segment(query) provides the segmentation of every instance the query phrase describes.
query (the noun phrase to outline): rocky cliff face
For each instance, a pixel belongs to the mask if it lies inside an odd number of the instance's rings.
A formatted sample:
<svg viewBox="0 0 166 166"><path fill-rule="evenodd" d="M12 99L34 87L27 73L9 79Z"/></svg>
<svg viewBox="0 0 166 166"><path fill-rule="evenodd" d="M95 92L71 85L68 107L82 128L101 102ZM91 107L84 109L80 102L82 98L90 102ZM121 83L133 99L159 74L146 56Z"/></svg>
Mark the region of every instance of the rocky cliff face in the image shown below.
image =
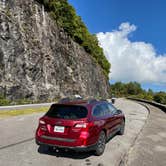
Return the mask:
<svg viewBox="0 0 166 166"><path fill-rule="evenodd" d="M79 94L85 96L97 96L108 97L108 81L103 74L101 69L89 55L79 45L74 42L66 35L62 29L58 28L54 21L50 17L46 11L45 13L44 7L33 0L0 0L0 94L4 94L7 98L12 99L28 98L34 100L42 100L53 99L57 97L67 96L73 94Z"/></svg>

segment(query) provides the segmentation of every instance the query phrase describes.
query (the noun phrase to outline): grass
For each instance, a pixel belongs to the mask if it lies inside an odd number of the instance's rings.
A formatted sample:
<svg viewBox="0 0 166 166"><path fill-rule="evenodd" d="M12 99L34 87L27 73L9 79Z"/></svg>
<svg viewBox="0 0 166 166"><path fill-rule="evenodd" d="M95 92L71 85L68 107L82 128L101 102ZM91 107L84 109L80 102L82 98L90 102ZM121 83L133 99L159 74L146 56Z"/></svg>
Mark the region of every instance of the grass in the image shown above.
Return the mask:
<svg viewBox="0 0 166 166"><path fill-rule="evenodd" d="M36 108L30 109L31 108L26 109L12 110L10 110L0 111L0 118L13 117L14 116L23 115L35 113L45 112L50 108L48 107L38 107L40 108Z"/></svg>

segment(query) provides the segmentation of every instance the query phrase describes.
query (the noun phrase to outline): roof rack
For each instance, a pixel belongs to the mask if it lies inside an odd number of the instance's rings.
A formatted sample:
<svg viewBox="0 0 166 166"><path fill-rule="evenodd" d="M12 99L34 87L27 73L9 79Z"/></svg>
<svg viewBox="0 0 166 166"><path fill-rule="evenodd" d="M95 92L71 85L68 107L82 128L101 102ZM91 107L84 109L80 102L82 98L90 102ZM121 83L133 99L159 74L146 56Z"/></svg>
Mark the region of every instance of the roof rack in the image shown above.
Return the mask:
<svg viewBox="0 0 166 166"><path fill-rule="evenodd" d="M58 103L61 103L59 104L70 102L70 98L66 97L67 98L63 98L58 101Z"/></svg>
<svg viewBox="0 0 166 166"><path fill-rule="evenodd" d="M68 103L72 102L70 103L75 102L79 101L77 102L81 103L85 103L90 104L97 102L98 100L92 98L90 99L76 98L71 98L68 97L60 99L58 103L61 104Z"/></svg>
<svg viewBox="0 0 166 166"><path fill-rule="evenodd" d="M100 101L107 102L108 102L107 99L100 99Z"/></svg>
<svg viewBox="0 0 166 166"><path fill-rule="evenodd" d="M97 100L95 99L89 99L88 98L87 103L90 104L97 102Z"/></svg>

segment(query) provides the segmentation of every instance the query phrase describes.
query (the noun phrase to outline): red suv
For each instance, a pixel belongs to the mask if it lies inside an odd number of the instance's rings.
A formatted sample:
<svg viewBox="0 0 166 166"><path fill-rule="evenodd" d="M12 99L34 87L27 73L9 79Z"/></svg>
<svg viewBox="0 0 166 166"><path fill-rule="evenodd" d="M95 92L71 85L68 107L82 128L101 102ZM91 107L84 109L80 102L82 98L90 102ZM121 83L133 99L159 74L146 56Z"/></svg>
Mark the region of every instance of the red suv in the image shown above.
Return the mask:
<svg viewBox="0 0 166 166"><path fill-rule="evenodd" d="M63 99L58 104L53 104L45 115L39 119L39 125L36 132L36 143L41 146L47 146L50 148L61 148L77 150L94 150L96 155L100 155L104 152L106 141L116 133L122 135L124 132L125 123L125 119L124 115L121 110L116 109L112 104L106 101L98 101L94 99L92 100L84 100L80 99L76 101L74 101Z"/></svg>

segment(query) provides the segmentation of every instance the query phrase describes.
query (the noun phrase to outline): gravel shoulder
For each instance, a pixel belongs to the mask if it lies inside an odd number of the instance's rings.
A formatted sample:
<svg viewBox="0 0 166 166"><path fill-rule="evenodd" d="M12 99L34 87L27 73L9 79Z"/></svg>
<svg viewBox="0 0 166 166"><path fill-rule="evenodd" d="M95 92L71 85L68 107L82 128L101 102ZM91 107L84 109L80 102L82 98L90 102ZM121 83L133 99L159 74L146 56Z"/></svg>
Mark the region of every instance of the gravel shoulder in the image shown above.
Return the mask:
<svg viewBox="0 0 166 166"><path fill-rule="evenodd" d="M42 114L36 114L14 117L0 120L0 130L1 134L0 139L0 166L27 166L31 165L38 166L60 166L58 165L65 166L84 166L88 165L99 166L118 166L131 147L135 142L136 139L140 133L146 122L149 114L146 108L141 105L129 100L121 99L116 100L116 107L123 110L126 116L126 128L124 136L115 136L107 143L105 151L103 155L98 157L93 155L93 153L88 153L62 152L41 153L34 141L34 136L38 121L38 119Z"/></svg>

